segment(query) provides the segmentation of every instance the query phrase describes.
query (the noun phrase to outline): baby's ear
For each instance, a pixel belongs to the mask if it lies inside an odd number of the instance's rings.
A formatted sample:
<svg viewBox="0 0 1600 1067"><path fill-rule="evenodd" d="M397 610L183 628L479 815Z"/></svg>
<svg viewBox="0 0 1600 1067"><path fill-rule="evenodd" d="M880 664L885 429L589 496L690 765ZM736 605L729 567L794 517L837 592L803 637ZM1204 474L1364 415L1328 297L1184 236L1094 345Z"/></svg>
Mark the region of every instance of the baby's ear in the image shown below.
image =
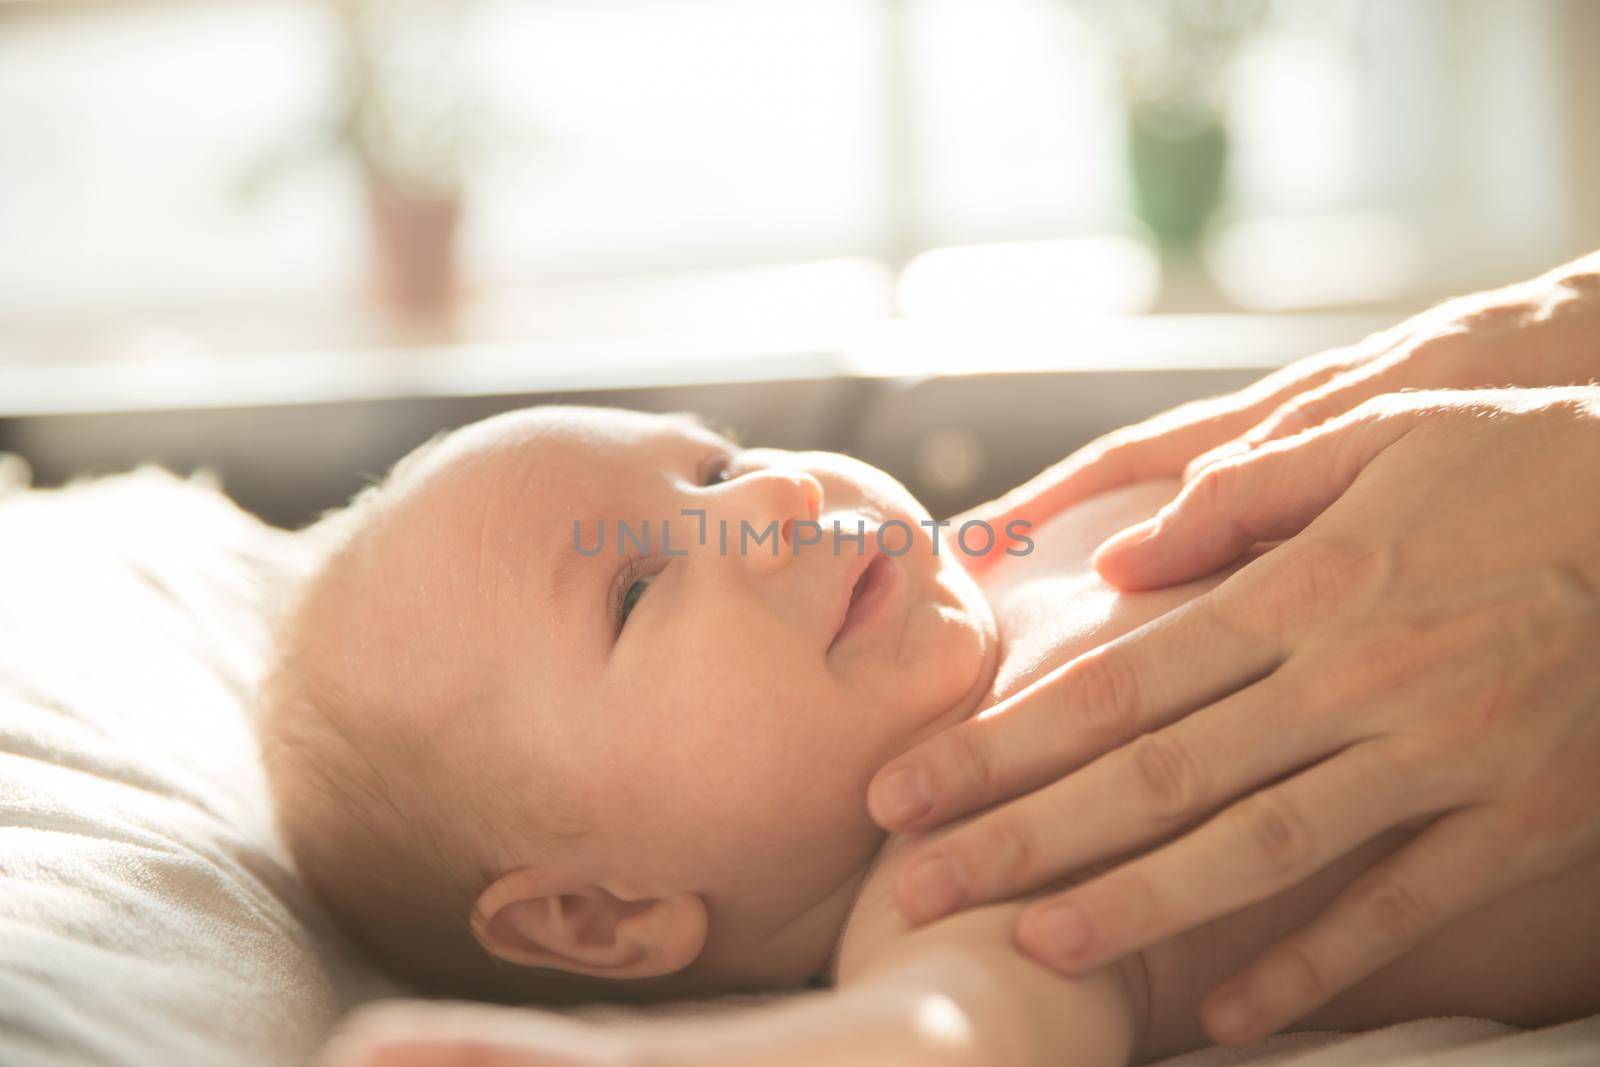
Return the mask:
<svg viewBox="0 0 1600 1067"><path fill-rule="evenodd" d="M524 867L504 875L480 895L473 912L472 929L479 943L495 957L517 964L557 969L604 978L646 978L668 975L686 968L702 952L709 928L705 902L695 893L628 899L595 885L568 892L554 891L547 874Z"/></svg>

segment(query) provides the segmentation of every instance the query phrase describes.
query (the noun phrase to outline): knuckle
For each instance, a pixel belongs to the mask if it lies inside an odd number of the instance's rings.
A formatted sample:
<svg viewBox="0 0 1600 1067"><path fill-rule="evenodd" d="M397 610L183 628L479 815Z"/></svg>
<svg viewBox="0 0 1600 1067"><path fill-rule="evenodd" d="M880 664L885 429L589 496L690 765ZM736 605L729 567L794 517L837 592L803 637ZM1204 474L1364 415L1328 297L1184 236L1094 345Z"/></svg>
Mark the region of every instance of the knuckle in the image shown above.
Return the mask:
<svg viewBox="0 0 1600 1067"><path fill-rule="evenodd" d="M1338 394L1323 390L1301 402L1296 411L1302 428L1319 426L1333 416L1342 412L1338 399Z"/></svg>
<svg viewBox="0 0 1600 1067"><path fill-rule="evenodd" d="M1388 561L1386 553L1369 545L1322 540L1311 542L1301 548L1295 561L1306 595L1322 597L1354 589L1368 589L1384 583Z"/></svg>
<svg viewBox="0 0 1600 1067"><path fill-rule="evenodd" d="M1568 869L1584 855L1587 841L1592 840L1596 827L1596 813L1591 805L1574 796L1570 777L1564 774L1562 782L1548 780L1534 784L1506 818L1516 833L1502 837L1499 854L1505 857L1507 863L1521 869L1529 876L1543 876Z"/></svg>
<svg viewBox="0 0 1600 1067"><path fill-rule="evenodd" d="M1521 798L1519 803L1501 806L1496 816L1504 831L1495 836L1499 854L1510 864L1529 871L1538 866L1532 855L1539 846L1546 846L1557 824L1548 797L1536 793Z"/></svg>
<svg viewBox="0 0 1600 1067"><path fill-rule="evenodd" d="M1001 776L995 755L990 748L973 730L957 730L950 733L950 746L947 752L948 762L942 773L936 768L934 773L945 781L935 783L936 793L939 786L950 786L960 793L991 797L1001 785Z"/></svg>
<svg viewBox="0 0 1600 1067"><path fill-rule="evenodd" d="M1072 706L1069 721L1092 741L1107 745L1120 742L1137 731L1139 720L1139 695L1137 678L1124 656L1108 646L1086 654L1079 660L1074 683L1068 690Z"/></svg>
<svg viewBox="0 0 1600 1067"><path fill-rule="evenodd" d="M1527 636L1533 645L1543 647L1581 633L1591 636L1600 623L1600 589L1576 569L1560 566L1550 566L1539 569L1532 578L1532 609L1528 614Z"/></svg>
<svg viewBox="0 0 1600 1067"><path fill-rule="evenodd" d="M1422 622L1406 619L1388 619L1373 623L1365 630L1342 634L1342 641L1331 654L1327 669L1318 681L1319 703L1329 707L1346 705L1397 689L1415 678L1420 670L1448 654L1445 641Z"/></svg>
<svg viewBox="0 0 1600 1067"><path fill-rule="evenodd" d="M1278 407L1264 425L1264 432L1259 436L1289 436L1315 425L1317 421L1313 416L1313 402L1300 398L1296 398Z"/></svg>
<svg viewBox="0 0 1600 1067"><path fill-rule="evenodd" d="M1184 743L1167 731L1142 735L1131 744L1128 757L1149 813L1162 821L1171 821L1189 815L1201 801L1202 788L1199 765L1192 757Z"/></svg>
<svg viewBox="0 0 1600 1067"><path fill-rule="evenodd" d="M1510 754L1503 746L1523 731L1531 690L1522 666L1508 649L1480 642L1476 647L1463 649L1458 658L1462 677L1473 684L1459 693L1453 701L1435 711L1428 722L1429 732L1435 743L1447 751L1454 762L1480 770L1487 769L1484 761L1472 759L1474 752L1481 752L1492 760L1505 761ZM1487 750L1499 748L1492 756Z"/></svg>
<svg viewBox="0 0 1600 1067"><path fill-rule="evenodd" d="M1370 753L1377 762L1378 773L1390 780L1412 783L1420 791L1429 792L1439 764L1448 760L1448 753L1442 752L1436 740L1422 736L1397 735L1386 739L1369 743Z"/></svg>
<svg viewBox="0 0 1600 1067"><path fill-rule="evenodd" d="M1352 405L1346 401L1354 387L1352 379L1346 375L1291 401L1280 408L1273 421L1275 430L1283 436L1317 427L1342 414Z"/></svg>
<svg viewBox="0 0 1600 1067"><path fill-rule="evenodd" d="M1327 971L1303 945L1292 941L1282 946L1279 971L1285 988L1295 1003L1309 1007L1326 1001L1335 991Z"/></svg>
<svg viewBox="0 0 1600 1067"><path fill-rule="evenodd" d="M993 894L1029 889L1039 881L1040 866L1043 858L1039 840L1026 820L1010 817L996 820L987 830L983 862L968 865Z"/></svg>
<svg viewBox="0 0 1600 1067"><path fill-rule="evenodd" d="M1600 640L1600 597L1576 572L1552 566L1523 576L1523 582L1511 597L1497 597L1457 621L1449 628L1450 649L1463 671L1474 679L1474 686L1440 719L1457 741L1478 736L1488 730L1504 730L1502 737L1521 732L1531 708L1544 706L1568 685L1567 679L1593 673L1584 666L1593 662L1592 650Z"/></svg>
<svg viewBox="0 0 1600 1067"><path fill-rule="evenodd" d="M1189 518L1201 520L1207 525L1230 526L1237 532L1259 515L1272 512L1272 487L1260 463L1263 454L1259 449L1215 459L1199 470L1170 507Z"/></svg>
<svg viewBox="0 0 1600 1067"><path fill-rule="evenodd" d="M1180 476L1181 483L1187 484L1191 482L1215 460L1215 450L1210 450L1200 454L1186 464Z"/></svg>
<svg viewBox="0 0 1600 1067"><path fill-rule="evenodd" d="M1394 570L1393 550L1388 547L1300 537L1278 548L1273 566L1265 568L1237 607L1254 627L1271 634L1291 625L1320 621L1353 600L1364 601L1387 585Z"/></svg>
<svg viewBox="0 0 1600 1067"><path fill-rule="evenodd" d="M1277 791L1270 790L1248 797L1230 809L1230 817L1235 831L1243 840L1245 848L1251 853L1273 883L1290 879L1309 865L1313 856L1311 836L1303 820Z"/></svg>
<svg viewBox="0 0 1600 1067"><path fill-rule="evenodd" d="M1238 472L1242 463L1236 457L1208 464L1186 488L1182 498L1210 514L1221 513L1225 504L1232 498L1239 483Z"/></svg>
<svg viewBox="0 0 1600 1067"><path fill-rule="evenodd" d="M1399 947L1409 945L1422 938L1431 927L1434 910L1413 887L1403 880L1393 875L1384 875L1375 878L1364 888L1363 911L1372 930L1381 938L1386 947Z"/></svg>

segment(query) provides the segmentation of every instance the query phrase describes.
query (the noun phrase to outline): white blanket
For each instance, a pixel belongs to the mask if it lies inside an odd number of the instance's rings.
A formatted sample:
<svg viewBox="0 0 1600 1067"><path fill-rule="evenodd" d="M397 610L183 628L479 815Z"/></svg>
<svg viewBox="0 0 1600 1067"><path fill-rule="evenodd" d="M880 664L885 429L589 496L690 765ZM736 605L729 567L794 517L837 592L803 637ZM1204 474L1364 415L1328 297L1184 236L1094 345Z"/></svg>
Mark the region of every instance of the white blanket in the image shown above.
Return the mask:
<svg viewBox="0 0 1600 1067"><path fill-rule="evenodd" d="M250 692L266 655L263 597L290 574L296 540L238 511L208 478L185 481L154 468L44 493L6 485L22 468L0 461L0 1064L15 1067L70 1065L283 1065L303 1062L343 1010L368 997L400 992L359 964L299 886L273 837L262 776L249 729ZM1431 1020L1364 1035L1289 1035L1244 1050L1214 1050L1173 1061L1187 1067L1228 1067L1241 1063L1327 1067L1350 1064L1600 1064L1599 1018L1528 1034L1480 1020Z"/></svg>

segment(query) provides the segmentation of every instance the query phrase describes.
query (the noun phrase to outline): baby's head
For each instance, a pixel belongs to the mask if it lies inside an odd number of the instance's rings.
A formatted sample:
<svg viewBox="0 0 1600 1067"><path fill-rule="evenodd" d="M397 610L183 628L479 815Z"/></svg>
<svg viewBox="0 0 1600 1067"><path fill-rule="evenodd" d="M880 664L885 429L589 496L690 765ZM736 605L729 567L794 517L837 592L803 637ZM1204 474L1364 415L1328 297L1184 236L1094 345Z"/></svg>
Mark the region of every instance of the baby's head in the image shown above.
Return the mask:
<svg viewBox="0 0 1600 1067"><path fill-rule="evenodd" d="M838 454L741 448L688 417L554 406L506 413L429 442L315 531L328 550L279 625L277 658L263 688L262 740L281 825L302 872L342 924L390 970L437 991L508 1001L648 997L800 983L823 968L881 836L865 812L865 784L889 757L971 712L991 682L998 654L992 613L954 552L936 549L926 510L884 472Z"/></svg>

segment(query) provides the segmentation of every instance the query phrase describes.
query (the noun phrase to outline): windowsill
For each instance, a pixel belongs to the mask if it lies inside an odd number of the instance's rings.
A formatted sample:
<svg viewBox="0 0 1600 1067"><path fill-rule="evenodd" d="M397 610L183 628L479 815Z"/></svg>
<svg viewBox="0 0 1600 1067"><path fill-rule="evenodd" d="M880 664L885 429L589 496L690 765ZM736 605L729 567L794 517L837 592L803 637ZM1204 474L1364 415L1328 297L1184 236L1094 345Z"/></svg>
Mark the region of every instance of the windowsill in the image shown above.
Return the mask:
<svg viewBox="0 0 1600 1067"><path fill-rule="evenodd" d="M642 337L313 352L288 355L182 356L137 360L0 366L0 418L107 412L277 406L407 398L530 394L765 381L1064 371L1154 371L1173 369L1274 367L1314 351L1354 341L1392 321L1388 316L1251 314L1247 315L1173 315L1013 320L994 325L886 319L862 328L766 331L761 335Z"/></svg>

